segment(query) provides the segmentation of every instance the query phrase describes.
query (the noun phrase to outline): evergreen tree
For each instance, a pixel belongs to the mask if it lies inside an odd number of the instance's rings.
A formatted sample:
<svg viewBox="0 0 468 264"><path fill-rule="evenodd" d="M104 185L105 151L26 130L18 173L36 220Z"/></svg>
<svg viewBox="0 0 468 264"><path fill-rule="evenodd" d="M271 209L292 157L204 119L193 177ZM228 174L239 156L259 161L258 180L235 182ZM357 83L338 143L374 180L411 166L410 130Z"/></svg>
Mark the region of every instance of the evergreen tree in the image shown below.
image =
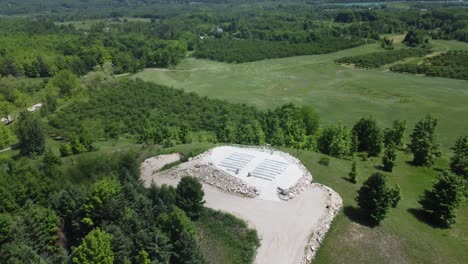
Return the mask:
<svg viewBox="0 0 468 264"><path fill-rule="evenodd" d="M452 149L454 153L455 154L451 157L450 164L451 171L456 174L463 177L467 180L468 180L468 136L464 136L457 139L455 145Z"/></svg>
<svg viewBox="0 0 468 264"><path fill-rule="evenodd" d="M438 120L430 115L427 115L424 119L420 121L416 124L412 134L411 135L411 142L409 146L414 156L413 162L415 165L432 166L437 158L441 155L437 135L435 132L435 130L438 124Z"/></svg>
<svg viewBox="0 0 468 264"><path fill-rule="evenodd" d="M16 132L19 142L20 153L23 155L42 155L45 150L45 136L43 132L41 127L40 122L32 113L26 111L22 111L20 115Z"/></svg>
<svg viewBox="0 0 468 264"><path fill-rule="evenodd" d="M187 176L183 177L177 186L176 191L176 205L183 210L192 219L197 219L200 215L203 208L204 200L203 201L204 194L201 183L194 177Z"/></svg>
<svg viewBox="0 0 468 264"><path fill-rule="evenodd" d="M350 181L355 184L357 183L358 172L357 168L357 164L355 159L353 159L353 161L350 173L349 172Z"/></svg>
<svg viewBox="0 0 468 264"><path fill-rule="evenodd" d="M376 121L371 117L365 118L363 117L356 123L352 130L352 134L357 137L358 142L358 151L363 151L367 152L371 156L378 156L382 150L383 136L381 129L378 126Z"/></svg>
<svg viewBox="0 0 468 264"><path fill-rule="evenodd" d="M384 152L384 156L382 158L383 168L385 171L392 172L394 165L395 167L396 155L396 149L394 144L389 144L391 145L388 145Z"/></svg>
<svg viewBox="0 0 468 264"><path fill-rule="evenodd" d="M183 264L203 264L207 263L202 254L197 241L195 237L184 231L181 233L180 238L176 243L175 248L180 249L177 255L176 260L172 263Z"/></svg>
<svg viewBox="0 0 468 264"><path fill-rule="evenodd" d="M360 208L371 224L375 225L379 225L386 216L389 210L390 206L396 207L400 198L399 196L399 192L397 192L393 189L387 186L387 182L386 177L382 174L377 172L368 178L363 184L358 193L356 200Z"/></svg>
<svg viewBox="0 0 468 264"><path fill-rule="evenodd" d="M81 245L74 249L71 258L73 263L80 264L112 264L114 261L114 255L111 248L111 243L112 237L108 234L98 228L96 228L89 233L82 241Z"/></svg>
<svg viewBox="0 0 468 264"><path fill-rule="evenodd" d="M429 220L443 227L449 227L455 223L456 217L456 211L464 197L465 192L464 183L461 178L450 173L444 172L439 175L431 190L430 191L426 190L423 197L419 201L429 218Z"/></svg>

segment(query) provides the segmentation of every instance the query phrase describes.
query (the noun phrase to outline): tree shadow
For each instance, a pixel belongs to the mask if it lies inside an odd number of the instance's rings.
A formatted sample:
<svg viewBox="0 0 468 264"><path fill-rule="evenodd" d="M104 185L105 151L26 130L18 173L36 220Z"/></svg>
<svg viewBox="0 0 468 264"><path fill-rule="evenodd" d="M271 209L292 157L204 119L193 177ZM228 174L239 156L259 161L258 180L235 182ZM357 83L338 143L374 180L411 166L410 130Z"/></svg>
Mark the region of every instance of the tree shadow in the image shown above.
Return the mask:
<svg viewBox="0 0 468 264"><path fill-rule="evenodd" d="M342 179L350 183L353 183L354 184L349 177L341 177Z"/></svg>
<svg viewBox="0 0 468 264"><path fill-rule="evenodd" d="M376 224L368 220L359 208L351 206L345 206L343 210L344 214L352 221L354 222L371 228L376 226Z"/></svg>
<svg viewBox="0 0 468 264"><path fill-rule="evenodd" d="M383 165L374 165L373 167L378 170L383 171L385 171Z"/></svg>
<svg viewBox="0 0 468 264"><path fill-rule="evenodd" d="M406 210L411 214L417 219L421 222L425 223L429 225L434 228L442 228L441 226L436 224L432 221L430 219L424 210L417 208L410 208Z"/></svg>

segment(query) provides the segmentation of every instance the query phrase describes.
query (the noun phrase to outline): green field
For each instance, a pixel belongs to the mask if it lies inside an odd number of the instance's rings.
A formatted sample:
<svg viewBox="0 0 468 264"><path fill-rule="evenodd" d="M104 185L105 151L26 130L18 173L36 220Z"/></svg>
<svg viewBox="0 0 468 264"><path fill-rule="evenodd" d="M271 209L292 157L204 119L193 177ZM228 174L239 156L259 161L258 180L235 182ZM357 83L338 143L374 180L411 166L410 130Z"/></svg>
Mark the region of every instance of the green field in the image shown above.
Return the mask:
<svg viewBox="0 0 468 264"><path fill-rule="evenodd" d="M318 161L322 155L309 152L300 152L298 156L305 165L311 172L315 180L331 187L343 197L344 209L335 220L320 249L314 263L464 263L468 255L466 248L468 248L468 207L466 203L458 212L457 223L452 228L447 230L434 228L418 219L412 212L420 207L417 201L422 194L424 189L430 188L431 182L437 174L436 171L426 168L409 166L407 162L411 160L411 155L400 151L397 161L397 166L392 174L387 174L391 185L399 184L402 191L402 199L396 208L391 211L380 227L371 228L358 224L349 215L357 206L354 200L361 183L381 164L381 158L375 158L359 164L360 177L358 185L353 185L345 179L351 167L351 161L339 159L331 159L329 167L319 166ZM435 167L444 167L447 165L442 159ZM294 150L290 154L297 154Z"/></svg>
<svg viewBox="0 0 468 264"><path fill-rule="evenodd" d="M302 105L311 105L318 111L324 123L341 121L350 127L360 116L372 115L384 125L389 125L393 119L407 119L411 128L414 123L428 113L432 113L440 119L440 137L446 151L453 144L456 137L466 134L468 130L468 107L468 81L434 78L389 72L381 69L373 70L362 70L336 65L333 60L341 57L357 55L382 50L376 43L330 54L294 57L239 64L231 64L188 58L173 69L149 69L132 76L192 92L205 96L224 99L234 102L254 105L262 109L270 108L290 102ZM452 49L468 49L468 44L454 41L433 41L434 51L441 51Z"/></svg>

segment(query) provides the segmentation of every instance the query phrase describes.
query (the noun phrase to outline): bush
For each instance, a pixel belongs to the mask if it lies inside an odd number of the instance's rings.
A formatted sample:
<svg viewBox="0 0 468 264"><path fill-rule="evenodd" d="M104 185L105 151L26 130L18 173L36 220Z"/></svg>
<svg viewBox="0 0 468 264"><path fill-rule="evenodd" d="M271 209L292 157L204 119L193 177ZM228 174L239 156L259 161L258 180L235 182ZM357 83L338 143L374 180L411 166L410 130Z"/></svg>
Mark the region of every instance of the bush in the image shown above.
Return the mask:
<svg viewBox="0 0 468 264"><path fill-rule="evenodd" d="M177 144L176 143L175 141L170 139L166 139L162 144L163 149L164 148L168 148L173 147Z"/></svg>
<svg viewBox="0 0 468 264"><path fill-rule="evenodd" d="M320 159L318 163L324 166L329 166L330 160L328 157L324 157L320 158Z"/></svg>
<svg viewBox="0 0 468 264"><path fill-rule="evenodd" d="M60 155L63 157L66 157L72 155L73 153L71 145L68 143L63 143L65 144L61 144L59 151L60 151Z"/></svg>

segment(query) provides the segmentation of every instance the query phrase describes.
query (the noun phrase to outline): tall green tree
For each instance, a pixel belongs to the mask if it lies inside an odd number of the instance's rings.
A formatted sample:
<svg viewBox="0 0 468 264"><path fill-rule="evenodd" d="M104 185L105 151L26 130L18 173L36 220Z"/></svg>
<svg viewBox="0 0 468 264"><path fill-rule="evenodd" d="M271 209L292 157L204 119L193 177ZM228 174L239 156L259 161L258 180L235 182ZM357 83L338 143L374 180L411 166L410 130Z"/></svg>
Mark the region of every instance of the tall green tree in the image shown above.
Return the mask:
<svg viewBox="0 0 468 264"><path fill-rule="evenodd" d="M63 70L63 71L58 72L49 82L51 86L58 88L60 95L65 96L69 95L78 90L80 86L80 82L77 76L74 75L71 71L67 70Z"/></svg>
<svg viewBox="0 0 468 264"><path fill-rule="evenodd" d="M114 255L112 251L111 246L112 237L108 234L98 228L96 228L89 233L82 241L81 245L74 249L71 258L72 262L78 264L114 264Z"/></svg>
<svg viewBox="0 0 468 264"><path fill-rule="evenodd" d="M405 140L404 135L406 128L406 120L401 121L397 120L394 120L391 128L387 128L384 132L384 144L386 148L389 144L394 144L397 148L400 147L404 147L405 145Z"/></svg>
<svg viewBox="0 0 468 264"><path fill-rule="evenodd" d="M349 174L350 181L355 184L357 183L358 172L356 160L354 158L353 161L350 173Z"/></svg>
<svg viewBox="0 0 468 264"><path fill-rule="evenodd" d="M427 115L424 119L419 121L415 126L412 134L411 135L411 142L409 146L414 155L413 162L415 165L432 166L437 158L442 154L439 148L438 137L435 130L436 130L438 124L438 120L430 115Z"/></svg>
<svg viewBox="0 0 468 264"><path fill-rule="evenodd" d="M450 160L450 167L452 172L460 176L463 176L467 181L468 179L468 136L464 136L457 139L455 145L452 149L454 153Z"/></svg>
<svg viewBox="0 0 468 264"><path fill-rule="evenodd" d="M176 205L183 210L192 219L197 219L200 215L203 208L204 200L203 201L204 193L201 183L194 177L187 176L183 177L177 186L176 191Z"/></svg>
<svg viewBox="0 0 468 264"><path fill-rule="evenodd" d="M42 155L45 150L45 136L40 123L39 119L32 113L26 111L20 112L16 134L19 140L19 147L21 155Z"/></svg>
<svg viewBox="0 0 468 264"><path fill-rule="evenodd" d="M381 130L378 126L376 121L371 117L362 117L354 126L352 130L352 134L357 137L358 141L358 151L363 151L367 152L371 156L378 156L382 150L383 138L383 134Z"/></svg>
<svg viewBox="0 0 468 264"><path fill-rule="evenodd" d="M182 232L179 239L176 243L175 247L180 249L178 254L174 263L181 264L203 264L208 263L203 256L197 241L195 237L186 232Z"/></svg>
<svg viewBox="0 0 468 264"><path fill-rule="evenodd" d="M387 185L387 180L384 174L378 173L375 173L366 180L358 191L358 195L356 198L356 200L363 213L370 223L374 225L379 225L388 213L390 207L396 207L400 199L399 192L396 192L395 189L391 188Z"/></svg>
<svg viewBox="0 0 468 264"><path fill-rule="evenodd" d="M317 144L319 151L325 154L336 157L342 157L350 153L351 143L349 130L344 126L340 123L338 126L330 125L332 126L325 127L318 139Z"/></svg>
<svg viewBox="0 0 468 264"><path fill-rule="evenodd" d="M306 135L311 135L315 134L318 130L320 125L320 120L319 116L312 107L309 106L305 106L300 109L305 127Z"/></svg>
<svg viewBox="0 0 468 264"><path fill-rule="evenodd" d="M385 171L392 172L394 165L395 167L396 155L396 148L394 144L389 144L391 145L388 145L384 152L382 159L383 168Z"/></svg>
<svg viewBox="0 0 468 264"><path fill-rule="evenodd" d="M464 198L465 190L463 179L453 174L445 172L439 175L431 190L426 190L423 197L419 201L419 202L431 221L443 227L449 227L455 223L456 219L456 211Z"/></svg>

